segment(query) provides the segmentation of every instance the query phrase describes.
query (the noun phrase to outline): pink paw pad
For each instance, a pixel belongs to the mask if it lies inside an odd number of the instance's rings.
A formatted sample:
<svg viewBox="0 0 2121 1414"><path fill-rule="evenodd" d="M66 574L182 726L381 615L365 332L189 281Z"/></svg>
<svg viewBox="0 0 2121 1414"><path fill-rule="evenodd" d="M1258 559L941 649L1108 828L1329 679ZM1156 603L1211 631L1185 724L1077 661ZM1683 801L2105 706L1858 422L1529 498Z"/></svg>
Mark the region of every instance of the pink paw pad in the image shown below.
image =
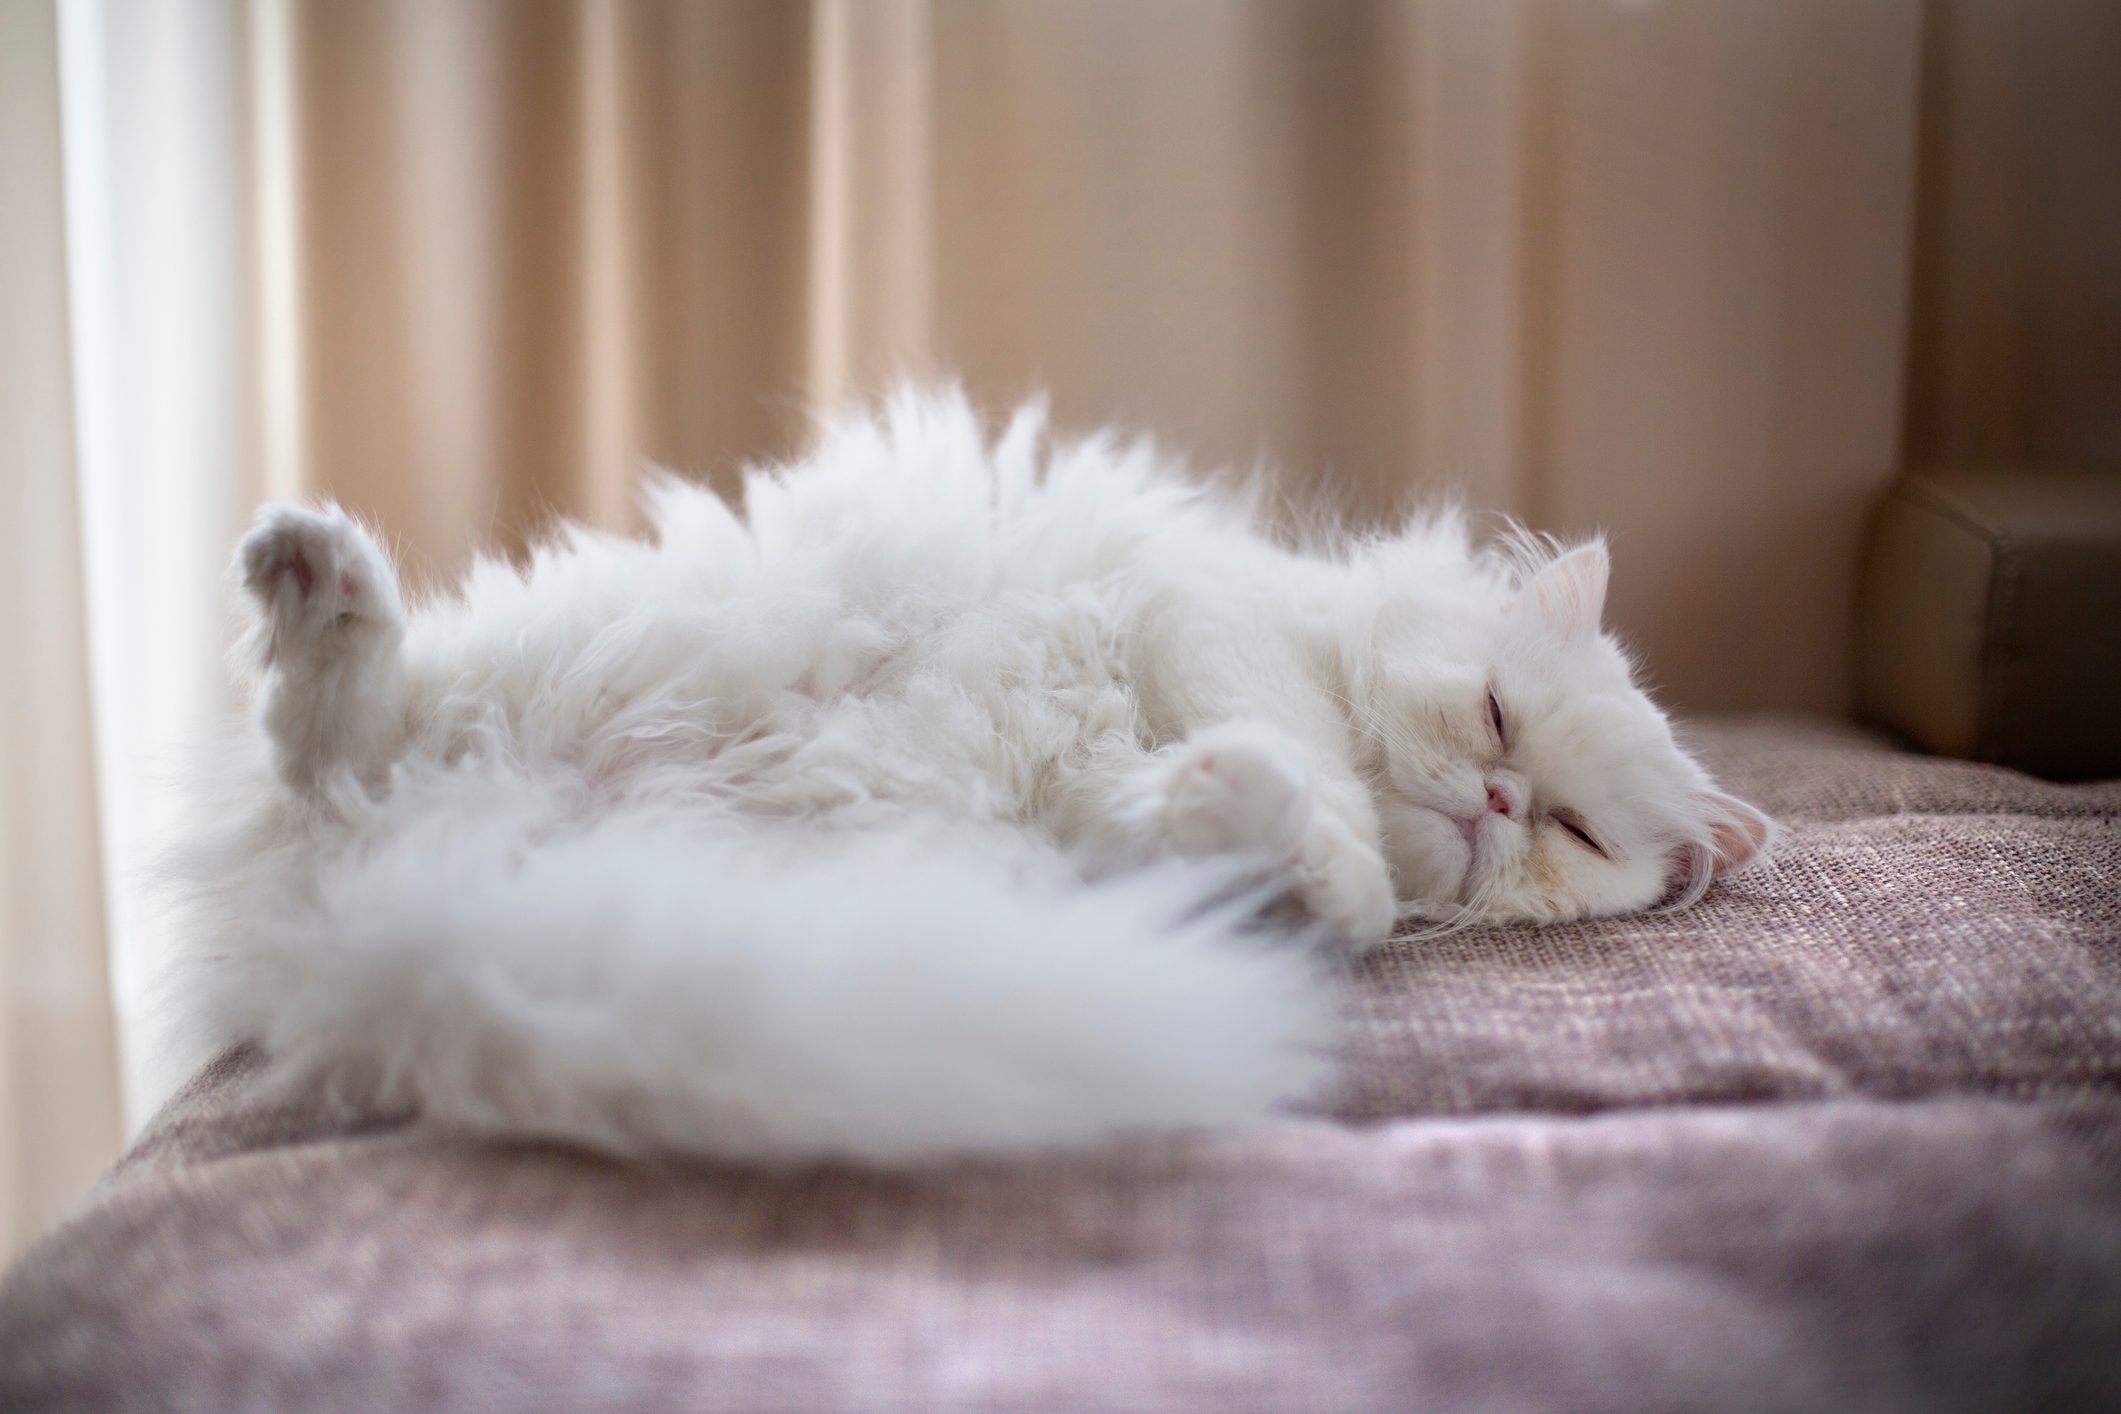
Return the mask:
<svg viewBox="0 0 2121 1414"><path fill-rule="evenodd" d="M1310 812L1310 790L1300 762L1266 741L1246 739L1233 733L1218 733L1213 743L1197 743L1174 777L1166 807L1167 827L1175 844L1190 852L1255 849L1272 851L1293 847Z"/></svg>

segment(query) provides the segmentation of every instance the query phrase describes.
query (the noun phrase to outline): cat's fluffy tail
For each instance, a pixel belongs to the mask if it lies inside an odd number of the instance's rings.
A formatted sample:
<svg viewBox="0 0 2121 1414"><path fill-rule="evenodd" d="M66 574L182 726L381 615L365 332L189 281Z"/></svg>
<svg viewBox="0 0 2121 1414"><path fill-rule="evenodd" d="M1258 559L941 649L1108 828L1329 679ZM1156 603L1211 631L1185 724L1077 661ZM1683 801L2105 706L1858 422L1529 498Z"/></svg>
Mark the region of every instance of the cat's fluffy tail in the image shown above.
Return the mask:
<svg viewBox="0 0 2121 1414"><path fill-rule="evenodd" d="M773 1159L840 1156L875 1162L1074 1145L1128 1132L1256 1118L1318 1080L1333 1007L1333 985L1313 951L1251 930L1257 904L1198 866L1172 865L1087 886L1016 857L879 838L809 844L685 829L653 816L611 817L589 828L446 810L409 822L402 816L304 873L314 884L268 902L253 892L237 906L247 926L195 964L190 984L221 1039L256 1038L283 1076L481 1132L562 1139L611 1149Z"/></svg>

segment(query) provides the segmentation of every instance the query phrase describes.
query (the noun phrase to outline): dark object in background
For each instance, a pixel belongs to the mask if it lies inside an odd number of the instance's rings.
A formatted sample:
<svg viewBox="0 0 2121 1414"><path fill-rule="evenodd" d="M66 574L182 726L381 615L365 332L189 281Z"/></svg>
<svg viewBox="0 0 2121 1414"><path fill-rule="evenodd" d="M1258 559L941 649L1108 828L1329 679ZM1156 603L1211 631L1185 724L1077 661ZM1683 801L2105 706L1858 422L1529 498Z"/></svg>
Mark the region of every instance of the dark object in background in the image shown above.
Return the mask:
<svg viewBox="0 0 2121 1414"><path fill-rule="evenodd" d="M2061 781L2121 776L2121 469L1938 468L1905 475L1891 490L1872 527L1858 605L1857 707L1864 716L1939 754L1992 762Z"/></svg>

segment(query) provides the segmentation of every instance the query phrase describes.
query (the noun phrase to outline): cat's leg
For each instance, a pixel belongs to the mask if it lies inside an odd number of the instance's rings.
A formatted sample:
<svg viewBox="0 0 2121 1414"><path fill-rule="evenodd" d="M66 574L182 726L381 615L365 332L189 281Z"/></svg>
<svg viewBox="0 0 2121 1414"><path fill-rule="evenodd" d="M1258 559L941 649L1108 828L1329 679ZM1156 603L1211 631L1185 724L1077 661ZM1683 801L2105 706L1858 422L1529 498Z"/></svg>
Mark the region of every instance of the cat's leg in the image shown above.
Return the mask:
<svg viewBox="0 0 2121 1414"><path fill-rule="evenodd" d="M1374 841L1377 833L1366 794L1357 782L1340 780L1294 740L1272 727L1232 721L1195 731L1180 749L1164 802L1165 830L1173 846L1185 854L1252 849L1286 861L1303 906L1353 950L1366 950L1388 937L1397 921L1397 898L1388 867Z"/></svg>
<svg viewBox="0 0 2121 1414"><path fill-rule="evenodd" d="M403 715L400 652L404 623L397 579L389 560L367 531L335 505L313 507L278 504L265 507L237 550L235 570L256 617L244 649L260 679L260 717L280 777L297 790L309 790L328 774L345 769L370 778L386 767L401 745Z"/></svg>
<svg viewBox="0 0 2121 1414"><path fill-rule="evenodd" d="M1231 732L1243 732L1239 755L1267 753L1279 764L1277 772L1245 771L1249 778L1294 772L1307 783L1310 805L1294 843L1288 867L1296 893L1309 911L1334 929L1351 951L1363 951L1388 938L1398 922L1397 891L1386 860L1373 795L1356 767L1355 742L1327 661L1315 647L1261 623L1257 596L1219 594L1181 599L1150 619L1130 647L1128 678L1144 719L1187 725L1172 796L1177 840L1188 841L1186 769L1200 770L1204 750L1211 775L1221 770Z"/></svg>
<svg viewBox="0 0 2121 1414"><path fill-rule="evenodd" d="M1399 920L1399 902L1392 875L1380 849L1375 823L1358 812L1344 812L1321 801L1301 842L1295 860L1296 889L1309 912L1332 926L1346 947L1359 956L1391 937Z"/></svg>
<svg viewBox="0 0 2121 1414"><path fill-rule="evenodd" d="M1063 835L1103 869L1168 853L1193 855L1248 854L1275 871L1286 871L1303 906L1353 951L1365 950L1389 936L1398 915L1395 889L1378 845L1374 817L1364 822L1368 796L1358 782L1340 780L1297 742L1272 726L1239 720L1202 727L1174 746L1150 753L1115 737L1098 744L1067 780L1055 821Z"/></svg>

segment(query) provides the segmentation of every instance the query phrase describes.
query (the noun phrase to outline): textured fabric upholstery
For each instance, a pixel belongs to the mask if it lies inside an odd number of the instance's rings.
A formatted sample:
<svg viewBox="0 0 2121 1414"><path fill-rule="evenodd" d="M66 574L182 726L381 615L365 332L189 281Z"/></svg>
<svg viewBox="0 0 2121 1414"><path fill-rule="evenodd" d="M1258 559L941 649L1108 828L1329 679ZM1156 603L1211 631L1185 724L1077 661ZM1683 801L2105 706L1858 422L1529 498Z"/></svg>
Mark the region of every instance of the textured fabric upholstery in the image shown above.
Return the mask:
<svg viewBox="0 0 2121 1414"><path fill-rule="evenodd" d="M1705 726L1696 736L1727 783L1780 814L1788 831L1777 857L1683 914L1395 943L1365 968L1349 1014L1344 1078L1303 1112L1259 1129L1145 1142L1090 1156L896 1174L635 1168L549 1147L478 1147L395 1120L348 1126L262 1093L250 1058L228 1056L175 1101L76 1215L27 1253L0 1289L0 1409L429 1409L1960 1409L2121 1407L2121 785L2055 786L1988 766L1907 755L1841 726L1759 721Z"/></svg>

